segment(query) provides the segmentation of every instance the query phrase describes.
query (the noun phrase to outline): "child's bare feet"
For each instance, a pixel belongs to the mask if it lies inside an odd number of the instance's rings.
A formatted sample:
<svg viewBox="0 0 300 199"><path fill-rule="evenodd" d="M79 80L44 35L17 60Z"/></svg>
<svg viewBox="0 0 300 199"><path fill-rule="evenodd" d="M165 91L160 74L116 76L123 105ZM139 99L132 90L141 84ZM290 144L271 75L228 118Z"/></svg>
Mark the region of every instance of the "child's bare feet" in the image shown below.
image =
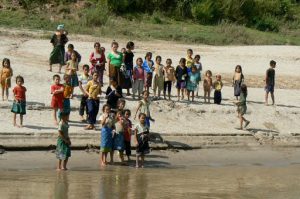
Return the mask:
<svg viewBox="0 0 300 199"><path fill-rule="evenodd" d="M60 170L66 170L64 171L68 170L66 167L65 167Z"/></svg>
<svg viewBox="0 0 300 199"><path fill-rule="evenodd" d="M59 168L57 168L56 171L61 171L61 169Z"/></svg>

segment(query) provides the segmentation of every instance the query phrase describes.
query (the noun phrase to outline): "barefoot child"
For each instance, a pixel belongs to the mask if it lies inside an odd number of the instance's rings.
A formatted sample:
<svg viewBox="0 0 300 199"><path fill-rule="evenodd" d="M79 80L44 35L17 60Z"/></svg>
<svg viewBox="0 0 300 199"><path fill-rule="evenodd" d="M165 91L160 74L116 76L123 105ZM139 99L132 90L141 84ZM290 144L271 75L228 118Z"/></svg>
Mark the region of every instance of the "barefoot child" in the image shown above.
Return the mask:
<svg viewBox="0 0 300 199"><path fill-rule="evenodd" d="M73 87L72 87L70 82L71 80L71 79L70 75L65 74L64 77L64 81L65 81L64 85L63 100L63 106L62 113L65 115L67 115L67 121L69 121L69 118L71 110L70 99L72 95L73 91Z"/></svg>
<svg viewBox="0 0 300 199"><path fill-rule="evenodd" d="M2 67L3 67L0 72L0 79L2 91L2 99L4 102L4 92L6 95L6 100L8 100L9 93L9 89L11 86L11 78L13 75L13 71L10 65L10 60L6 58L4 58L2 63Z"/></svg>
<svg viewBox="0 0 300 199"><path fill-rule="evenodd" d="M13 124L14 126L22 127L23 123L23 115L27 114L26 113L26 96L25 94L27 90L26 89L23 85L24 83L24 78L21 76L17 76L16 79L16 85L13 90L14 98L13 106L12 107L11 112L15 113L14 114L14 119ZM16 123L16 115L19 114L20 114L20 125L18 126Z"/></svg>
<svg viewBox="0 0 300 199"><path fill-rule="evenodd" d="M119 158L122 164L124 161L124 157L123 153L125 149L124 137L124 133L125 121L123 117L123 115L121 111L117 111L115 119L115 130L113 134L113 149L111 152L111 161L113 164L113 160L114 152L116 149L119 153Z"/></svg>
<svg viewBox="0 0 300 199"><path fill-rule="evenodd" d="M192 101L194 101L194 93L197 89L197 85L199 84L200 79L200 75L196 67L196 66L193 65L191 68L191 73L188 74L187 89L188 101L190 101L190 92L192 95Z"/></svg>
<svg viewBox="0 0 300 199"><path fill-rule="evenodd" d="M69 125L67 120L68 116L65 114L61 113L61 120L59 123L58 128L58 132L59 134L57 140L56 152L56 156L58 160L57 170L67 170L67 165L69 157L71 157L71 148L70 150L71 143L68 132L69 130Z"/></svg>
<svg viewBox="0 0 300 199"><path fill-rule="evenodd" d="M164 67L161 63L162 59L161 56L156 56L155 64L154 69L153 76L154 74L153 81L153 86L154 96L156 99L156 90L158 93L158 98L160 98L161 92L164 88L164 78L163 71Z"/></svg>
<svg viewBox="0 0 300 199"><path fill-rule="evenodd" d="M191 69L194 63L194 60L192 56L193 56L193 51L192 49L188 49L187 52L186 60L186 64L185 64L187 68L188 73L190 73L192 69Z"/></svg>
<svg viewBox="0 0 300 199"><path fill-rule="evenodd" d="M127 96L130 96L130 88L132 88L132 81L133 63L133 59L134 55L132 51L134 50L134 43L131 41L129 41L126 46L126 51L124 55L124 62L126 69L125 77L124 82L124 89L127 89Z"/></svg>
<svg viewBox="0 0 300 199"><path fill-rule="evenodd" d="M145 121L147 126L150 128L150 121L154 121L155 120L151 117L150 110L150 106L149 93L147 91L143 91L143 98L140 102L139 100L139 105L138 105L134 119L136 119L136 117L138 113L138 112L143 113L146 115Z"/></svg>
<svg viewBox="0 0 300 199"><path fill-rule="evenodd" d="M213 84L213 88L215 89L214 94L214 103L217 104L221 104L222 98L221 89L222 91L223 84L221 79L221 75L219 74L217 75L216 76L216 80Z"/></svg>
<svg viewBox="0 0 300 199"><path fill-rule="evenodd" d="M121 111L124 116L124 111L126 104L126 103L125 99L122 98L118 100L117 107L117 111Z"/></svg>
<svg viewBox="0 0 300 199"><path fill-rule="evenodd" d="M146 123L146 115L147 114L141 113L139 115L139 122L135 127L134 129L136 146L136 166L137 168L142 167L144 167L144 160L145 154L146 154L150 153L149 140L149 127ZM141 162L140 160L141 158Z"/></svg>
<svg viewBox="0 0 300 199"><path fill-rule="evenodd" d="M244 118L244 114L246 113L247 109L246 101L247 95L247 86L244 84L241 85L241 90L240 97L239 101L236 101L235 104L236 104L238 108L237 109L238 115L240 122L240 128L238 129L242 130L243 128L243 122L245 122L244 128L245 128L249 125L250 121L249 121Z"/></svg>
<svg viewBox="0 0 300 199"><path fill-rule="evenodd" d="M52 93L51 107L52 107L54 111L53 112L53 117L56 125L58 125L57 114L58 108L61 112L63 108L63 98L64 98L63 94L64 90L64 86L61 84L60 83L60 76L58 75L54 75L53 78L54 83L55 84L51 85L51 95Z"/></svg>
<svg viewBox="0 0 300 199"><path fill-rule="evenodd" d="M275 72L276 62L273 60L271 60L270 63L270 68L266 71L265 84L266 84L265 87L266 94L265 95L265 105L268 105L268 96L270 92L272 100L272 105L276 104L275 103L274 93L275 81Z"/></svg>
<svg viewBox="0 0 300 199"><path fill-rule="evenodd" d="M80 75L79 80L79 87L81 91L82 95L81 94L81 99L79 111L79 115L81 116L81 121L83 122L87 120L84 117L84 112L88 113L87 106L88 93L86 91L86 87L88 82L92 80L92 78L89 74L89 65L85 64L84 66L83 64L83 74Z"/></svg>
<svg viewBox="0 0 300 199"><path fill-rule="evenodd" d="M173 66L171 66L172 62L171 58L166 60L166 65L163 70L164 70L164 99L166 99L166 92L168 89L168 99L171 100L171 92L172 84L175 80L175 70Z"/></svg>
<svg viewBox="0 0 300 199"><path fill-rule="evenodd" d="M103 113L100 117L100 124L102 125L101 132L101 155L101 165L103 166L107 165L107 154L112 151L113 140L112 136L113 136L112 132L114 128L114 120L111 116L110 111L111 110L109 105L105 104L102 109Z"/></svg>
<svg viewBox="0 0 300 199"><path fill-rule="evenodd" d="M122 88L118 85L116 79L112 78L110 82L110 87L109 85L106 91L106 94L107 104L110 105L111 109L115 114L118 108L118 100L122 98L123 98L122 92Z"/></svg>
<svg viewBox="0 0 300 199"><path fill-rule="evenodd" d="M186 83L188 75L187 67L185 66L186 62L186 60L185 58L181 58L179 62L179 64L176 68L175 75L177 82L177 86L176 84L177 90L178 102L180 99L180 92L181 94L181 100L185 99L184 98L184 96L186 85Z"/></svg>
<svg viewBox="0 0 300 199"><path fill-rule="evenodd" d="M197 86L197 91L196 95L198 98L199 94L199 84L201 80L201 75L203 67L202 69L202 63L200 61L200 57L201 59L200 55L195 55L194 60L194 65L196 66L198 73L199 71L200 79Z"/></svg>
<svg viewBox="0 0 300 199"><path fill-rule="evenodd" d="M209 70L208 69L205 73L204 81L203 81L204 97L204 101L206 104L207 100L208 98L208 103L210 103L210 96L212 84L212 72Z"/></svg>
<svg viewBox="0 0 300 199"><path fill-rule="evenodd" d="M144 88L145 76L146 73L142 65L143 63L143 62L142 58L137 58L136 63L136 65L133 70L133 86L132 90L133 94L133 98L134 100L137 92L138 94L138 99L141 99L141 95L143 91Z"/></svg>
<svg viewBox="0 0 300 199"><path fill-rule="evenodd" d="M67 48L67 52L65 54L65 62L67 62L72 59L72 54L74 53L76 54L78 65L81 61L81 56L75 49L74 51L74 46L73 44L69 44Z"/></svg>
<svg viewBox="0 0 300 199"><path fill-rule="evenodd" d="M124 110L125 126L124 124L124 141L126 154L128 162L130 161L131 151L131 143L132 123L130 119L129 119L131 115L131 111L129 109L125 109L127 110Z"/></svg>
<svg viewBox="0 0 300 199"><path fill-rule="evenodd" d="M145 89L145 90L149 92L149 89L152 85L152 80L153 72L152 74L154 67L153 69L154 63L151 59L152 59L152 54L151 52L147 52L145 58L144 62L143 63L143 67L146 73L145 84L144 83Z"/></svg>
<svg viewBox="0 0 300 199"><path fill-rule="evenodd" d="M72 53L71 58L72 59L67 62L66 74L70 75L70 85L74 88L79 86L78 78L77 74L78 68L78 63L76 53ZM73 96L73 92L71 97L72 98Z"/></svg>
<svg viewBox="0 0 300 199"><path fill-rule="evenodd" d="M238 101L238 98L240 95L241 84L244 82L244 76L242 72L242 67L239 65L238 64L235 68L235 72L233 77L233 81L232 84L233 82L234 91L234 95Z"/></svg>

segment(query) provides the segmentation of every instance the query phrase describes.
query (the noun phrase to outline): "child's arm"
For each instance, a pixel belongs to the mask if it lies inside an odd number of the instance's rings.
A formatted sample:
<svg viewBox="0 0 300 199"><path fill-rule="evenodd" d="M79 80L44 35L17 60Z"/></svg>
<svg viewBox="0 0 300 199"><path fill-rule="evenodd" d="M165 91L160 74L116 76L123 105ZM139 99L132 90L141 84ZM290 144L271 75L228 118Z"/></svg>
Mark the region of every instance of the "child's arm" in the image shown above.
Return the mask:
<svg viewBox="0 0 300 199"><path fill-rule="evenodd" d="M54 91L53 93L54 95L59 94L64 92L64 87L62 87L59 89Z"/></svg>
<svg viewBox="0 0 300 199"><path fill-rule="evenodd" d="M137 113L139 112L142 105L142 101L141 103L140 101L136 111L134 119L136 119Z"/></svg>
<svg viewBox="0 0 300 199"><path fill-rule="evenodd" d="M59 131L59 137L61 137L61 138L66 144L71 145L70 139L64 137L63 133L60 129Z"/></svg>
<svg viewBox="0 0 300 199"><path fill-rule="evenodd" d="M138 146L137 134L138 130L136 129L134 129L134 133L135 139L134 138L136 146Z"/></svg>
<svg viewBox="0 0 300 199"><path fill-rule="evenodd" d="M100 122L100 123L103 127L106 123L109 116L108 114L104 114L101 119Z"/></svg>

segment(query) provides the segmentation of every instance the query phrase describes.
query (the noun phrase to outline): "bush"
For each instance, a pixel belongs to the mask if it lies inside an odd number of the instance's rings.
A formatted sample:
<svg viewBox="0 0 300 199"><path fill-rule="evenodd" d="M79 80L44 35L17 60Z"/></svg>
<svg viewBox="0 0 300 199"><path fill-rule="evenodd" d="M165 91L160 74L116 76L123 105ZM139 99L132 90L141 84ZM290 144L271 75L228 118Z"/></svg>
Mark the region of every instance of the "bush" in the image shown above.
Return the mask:
<svg viewBox="0 0 300 199"><path fill-rule="evenodd" d="M83 21L85 25L92 26L101 26L106 24L109 18L109 14L108 7L104 4L98 3L93 7L86 9L84 15L84 19Z"/></svg>

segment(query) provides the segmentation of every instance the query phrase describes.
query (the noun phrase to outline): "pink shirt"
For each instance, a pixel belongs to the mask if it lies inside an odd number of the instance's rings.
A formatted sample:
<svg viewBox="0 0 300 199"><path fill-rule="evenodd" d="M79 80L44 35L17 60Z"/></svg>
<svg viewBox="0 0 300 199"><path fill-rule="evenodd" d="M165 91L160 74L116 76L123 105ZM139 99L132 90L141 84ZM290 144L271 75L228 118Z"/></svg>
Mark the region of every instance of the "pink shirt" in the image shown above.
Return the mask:
<svg viewBox="0 0 300 199"><path fill-rule="evenodd" d="M135 67L133 76L135 80L144 80L144 69L139 67Z"/></svg>

